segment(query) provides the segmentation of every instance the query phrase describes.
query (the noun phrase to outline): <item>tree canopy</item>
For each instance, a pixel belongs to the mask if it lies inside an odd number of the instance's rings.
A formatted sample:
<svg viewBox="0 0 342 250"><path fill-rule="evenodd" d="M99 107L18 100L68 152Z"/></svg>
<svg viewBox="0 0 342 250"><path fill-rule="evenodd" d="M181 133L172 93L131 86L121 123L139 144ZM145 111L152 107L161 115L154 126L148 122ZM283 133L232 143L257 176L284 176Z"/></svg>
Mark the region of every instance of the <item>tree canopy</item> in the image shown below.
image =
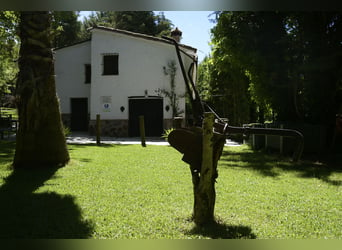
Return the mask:
<svg viewBox="0 0 342 250"><path fill-rule="evenodd" d="M16 61L18 57L18 38L16 34L16 29L18 22L18 18L16 13L11 11L4 11L0 13L0 96L5 93L9 93L14 88L16 75L18 71L17 68Z"/></svg>
<svg viewBox="0 0 342 250"><path fill-rule="evenodd" d="M77 19L79 15L79 11L54 11L52 14L52 23L51 23L54 34L53 47L61 47L69 45L79 41L82 39L81 34L81 23Z"/></svg>
<svg viewBox="0 0 342 250"><path fill-rule="evenodd" d="M335 114L342 111L341 91L342 87L342 12L280 12L274 11L272 12L222 12L216 13L216 25L212 30L212 41L213 47L212 56L204 61L200 67L199 83L202 89L206 90L205 98L217 104L218 100L214 99L220 92L230 119L237 123L253 121L263 121L267 114L266 118L281 121L301 121L319 124L332 124L335 118ZM245 115L249 113L249 119ZM258 114L259 119L254 115Z"/></svg>
<svg viewBox="0 0 342 250"><path fill-rule="evenodd" d="M83 34L82 35L85 39L89 34L86 29L95 26L103 26L115 28L149 35L156 36L168 35L170 33L173 26L170 20L166 19L162 11L159 15L155 15L153 11L98 11L93 13L88 17L84 19L82 30Z"/></svg>

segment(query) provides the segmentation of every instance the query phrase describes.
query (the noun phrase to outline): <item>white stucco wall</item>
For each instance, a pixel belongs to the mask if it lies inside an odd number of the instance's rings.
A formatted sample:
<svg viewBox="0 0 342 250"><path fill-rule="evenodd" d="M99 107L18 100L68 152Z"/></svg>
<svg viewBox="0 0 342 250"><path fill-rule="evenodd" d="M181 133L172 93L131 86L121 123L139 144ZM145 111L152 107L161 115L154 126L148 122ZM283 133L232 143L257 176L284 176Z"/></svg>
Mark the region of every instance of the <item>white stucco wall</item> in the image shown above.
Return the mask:
<svg viewBox="0 0 342 250"><path fill-rule="evenodd" d="M102 119L128 119L129 110L128 109L128 97L135 96L144 96L146 89L149 96L156 96L156 90L159 88L166 89L170 89L170 76L166 76L162 67L167 67L168 61L175 60L177 64L176 89L176 94L184 94L186 90L184 82L174 46L170 44L138 38L113 32L94 29L92 32L91 55L92 65L91 104L91 119L95 119L96 114L100 114ZM102 62L103 54L114 53L119 54L119 75L102 75ZM103 108L103 96L111 96L111 106L107 110ZM164 119L168 119L172 118L171 110L166 111L165 106L169 104L167 99L164 97ZM181 98L179 103L180 109L185 110L185 98ZM119 108L123 106L125 109L123 113Z"/></svg>
<svg viewBox="0 0 342 250"><path fill-rule="evenodd" d="M55 72L56 88L57 94L60 100L61 112L65 114L70 113L70 98L88 98L88 105L90 106L90 88L91 84L85 84L85 64L91 64L91 55L90 50L92 42L88 41L65 48L55 50ZM90 107L87 109L90 110Z"/></svg>

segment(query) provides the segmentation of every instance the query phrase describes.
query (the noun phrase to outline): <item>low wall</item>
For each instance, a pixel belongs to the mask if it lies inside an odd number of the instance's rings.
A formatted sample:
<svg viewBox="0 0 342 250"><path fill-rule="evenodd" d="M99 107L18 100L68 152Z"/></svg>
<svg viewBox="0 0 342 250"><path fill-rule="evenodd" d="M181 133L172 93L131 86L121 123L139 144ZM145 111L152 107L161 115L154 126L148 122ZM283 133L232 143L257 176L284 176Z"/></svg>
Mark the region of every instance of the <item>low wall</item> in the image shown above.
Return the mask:
<svg viewBox="0 0 342 250"><path fill-rule="evenodd" d="M304 137L304 153L316 153L320 154L327 150L327 131L326 127L320 125L316 125L300 123L290 123L286 124L276 123L271 124L265 124L259 125L256 127L272 128L276 128L293 129L298 131L302 133ZM255 149L260 149L264 148L267 149L276 150L282 153L292 153L296 146L296 142L294 138L288 137L275 136L267 135L250 135L249 140L244 142L251 145Z"/></svg>

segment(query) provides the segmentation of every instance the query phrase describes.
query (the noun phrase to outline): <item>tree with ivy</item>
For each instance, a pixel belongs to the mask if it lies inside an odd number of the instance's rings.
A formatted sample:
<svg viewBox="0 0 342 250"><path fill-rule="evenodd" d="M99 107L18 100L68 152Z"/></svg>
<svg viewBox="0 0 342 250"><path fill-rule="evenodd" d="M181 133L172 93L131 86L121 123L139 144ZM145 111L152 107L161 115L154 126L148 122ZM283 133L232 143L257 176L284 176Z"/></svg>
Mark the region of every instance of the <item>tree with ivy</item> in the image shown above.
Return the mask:
<svg viewBox="0 0 342 250"><path fill-rule="evenodd" d="M60 114L58 98L57 98L55 85L53 55L52 51L51 20L52 16L50 12L42 11L32 12L26 11L20 13L19 32L20 42L19 63L19 71L16 88L18 113L19 119L19 128L16 138L16 148L13 163L14 168L53 167L61 167L69 161L69 154L66 145L63 127Z"/></svg>

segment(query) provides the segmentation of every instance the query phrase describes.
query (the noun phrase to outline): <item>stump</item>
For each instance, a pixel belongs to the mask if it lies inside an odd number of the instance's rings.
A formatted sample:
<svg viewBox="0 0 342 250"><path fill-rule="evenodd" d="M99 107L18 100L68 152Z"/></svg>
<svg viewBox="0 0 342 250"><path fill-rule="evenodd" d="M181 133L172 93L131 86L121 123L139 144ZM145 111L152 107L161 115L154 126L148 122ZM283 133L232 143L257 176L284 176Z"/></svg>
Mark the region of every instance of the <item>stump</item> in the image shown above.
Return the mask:
<svg viewBox="0 0 342 250"><path fill-rule="evenodd" d="M225 141L225 137L221 134L213 133L214 117L212 113L205 113L202 128L197 127L177 129L172 131L168 136L168 140L171 145L180 152L184 154L182 160L189 164L192 178L194 197L193 218L196 225L200 226L214 222L214 210L216 197L215 186L215 181L218 176L217 169L217 164L222 152Z"/></svg>

